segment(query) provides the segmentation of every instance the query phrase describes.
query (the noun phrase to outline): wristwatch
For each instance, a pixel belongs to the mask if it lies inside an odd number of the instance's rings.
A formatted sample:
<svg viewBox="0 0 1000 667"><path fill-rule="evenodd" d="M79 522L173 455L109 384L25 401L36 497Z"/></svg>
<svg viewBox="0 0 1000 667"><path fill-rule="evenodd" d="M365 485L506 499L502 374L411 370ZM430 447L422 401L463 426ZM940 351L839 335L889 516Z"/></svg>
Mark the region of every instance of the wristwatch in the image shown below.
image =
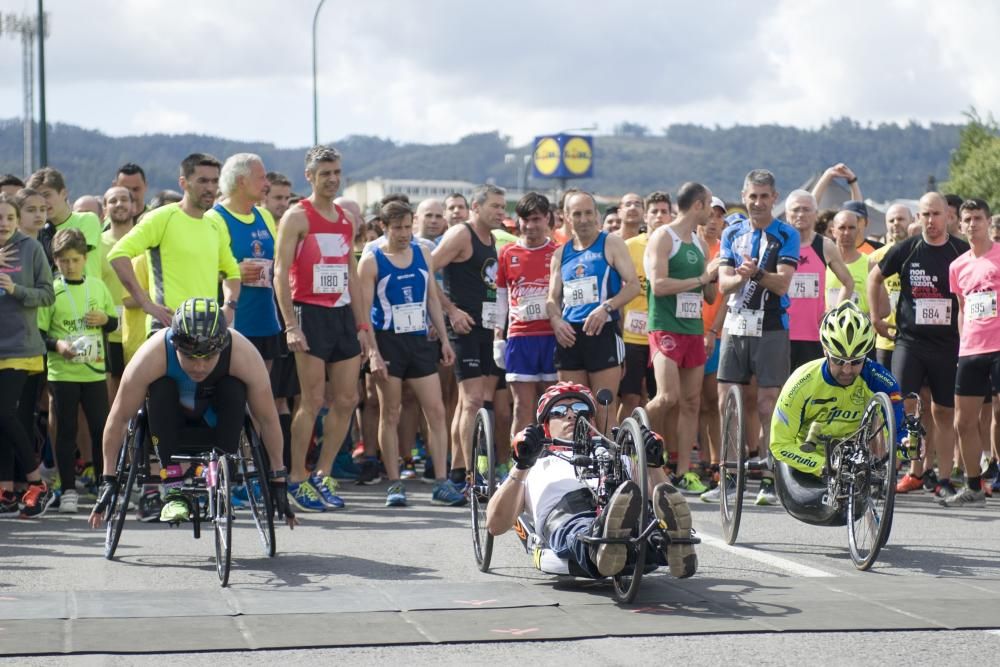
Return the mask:
<svg viewBox="0 0 1000 667"><path fill-rule="evenodd" d="M614 311L615 309L611 306L610 302L605 302L602 304L602 308L606 311L607 314L611 315Z"/></svg>
<svg viewBox="0 0 1000 667"><path fill-rule="evenodd" d="M229 301L225 301L224 306L228 306L234 310L238 308L238 302L234 300L227 300Z"/></svg>

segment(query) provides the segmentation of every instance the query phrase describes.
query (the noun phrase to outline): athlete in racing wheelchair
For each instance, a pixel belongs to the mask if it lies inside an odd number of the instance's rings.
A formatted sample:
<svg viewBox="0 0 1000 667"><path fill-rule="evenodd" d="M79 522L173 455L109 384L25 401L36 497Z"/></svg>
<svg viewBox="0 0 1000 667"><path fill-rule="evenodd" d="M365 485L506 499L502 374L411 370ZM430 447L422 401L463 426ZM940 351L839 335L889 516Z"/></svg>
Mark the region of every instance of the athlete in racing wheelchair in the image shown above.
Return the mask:
<svg viewBox="0 0 1000 667"><path fill-rule="evenodd" d="M571 458L558 450L572 450L571 442L578 417L591 418L595 413L594 399L589 389L579 384L559 383L549 388L539 400L535 422L516 436L512 445L512 457L517 465L489 499L486 522L488 532L496 537L516 526L519 536L529 530L538 543L535 550L536 566L545 572L595 578L616 576L625 569L629 551L624 543L613 541L628 538L644 515L639 487L632 480L624 481L614 491L603 510L598 513L592 491L578 476ZM662 466L664 441L648 428L641 427L653 510L660 528L670 538L653 545L666 547L647 560L647 564L668 564L672 575L680 578L693 576L698 566L691 535L691 514L683 495L668 482Z"/></svg>
<svg viewBox="0 0 1000 667"><path fill-rule="evenodd" d="M270 464L270 498L276 512L292 527L298 523L287 502L286 485L287 473L282 462L282 437L265 365L253 344L235 330L230 329L215 300L194 297L182 303L175 313L170 327L153 334L140 348L125 370L119 391L110 412L103 435L104 468L101 490L88 522L94 528L100 528L109 504L118 490L117 462L131 419L145 406L150 439L163 467L167 468L174 456L195 446L233 454L238 450L248 408L260 431ZM173 523L189 519L192 509L189 499L180 493L167 496L159 514L162 519Z"/></svg>

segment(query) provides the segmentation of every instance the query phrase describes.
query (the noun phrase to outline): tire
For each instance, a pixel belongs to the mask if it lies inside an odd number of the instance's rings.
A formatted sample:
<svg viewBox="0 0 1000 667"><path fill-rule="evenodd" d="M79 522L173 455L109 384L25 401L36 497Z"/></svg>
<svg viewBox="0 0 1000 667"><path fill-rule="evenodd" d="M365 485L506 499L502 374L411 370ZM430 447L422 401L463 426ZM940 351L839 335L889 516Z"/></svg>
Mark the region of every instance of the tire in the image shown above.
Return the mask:
<svg viewBox="0 0 1000 667"><path fill-rule="evenodd" d="M746 466L747 462L746 443L746 425L741 390L738 385L734 385L727 391L722 414L722 446L720 472L720 514L724 537L727 543L731 545L735 543L739 532L746 482ZM735 488L735 495L730 499L729 488Z"/></svg>
<svg viewBox="0 0 1000 667"><path fill-rule="evenodd" d="M486 528L486 507L496 488L495 456L493 420L488 410L482 407L477 413L474 427L472 453L472 461L469 468L471 483L469 490L472 525L472 532L474 555L479 569L483 572L489 571L494 537Z"/></svg>
<svg viewBox="0 0 1000 667"><path fill-rule="evenodd" d="M270 478L267 454L260 439L249 418L247 418L241 443L239 463L242 482L245 486L253 519L258 532L264 554L268 557L274 557L276 550L276 541L273 509L269 484Z"/></svg>
<svg viewBox="0 0 1000 667"><path fill-rule="evenodd" d="M634 409L631 417L642 427L652 430L652 428L647 411L643 407L639 406Z"/></svg>
<svg viewBox="0 0 1000 667"><path fill-rule="evenodd" d="M633 416L625 420L619 428L616 439L618 460L621 466L618 481L632 480L639 486L642 510L636 525L632 529L631 538L638 538L652 520L652 511L649 496L645 449L639 423ZM633 545L628 546L629 554L625 571L612 577L615 599L621 603L631 603L638 593L646 561L647 539L640 539Z"/></svg>
<svg viewBox="0 0 1000 667"><path fill-rule="evenodd" d="M117 490L113 495L103 517L106 524L105 549L105 559L112 560L116 551L129 509L131 492L136 482L142 462L143 445L146 431L144 417L141 412L131 421L120 452L116 470Z"/></svg>
<svg viewBox="0 0 1000 667"><path fill-rule="evenodd" d="M231 459L227 456L223 456L218 459L218 471L215 486L209 489L209 493L213 494L215 512L213 517L215 556L217 573L222 587L227 587L231 567L232 533L233 512L231 502L231 478L230 473Z"/></svg>
<svg viewBox="0 0 1000 667"><path fill-rule="evenodd" d="M879 392L871 398L863 414L857 445L861 448L861 463L848 470L849 476L847 510L849 546L852 560L856 568L863 571L871 567L888 538L891 528L896 482L896 434L894 413L890 400L886 394ZM844 465L850 465L847 457L843 457Z"/></svg>

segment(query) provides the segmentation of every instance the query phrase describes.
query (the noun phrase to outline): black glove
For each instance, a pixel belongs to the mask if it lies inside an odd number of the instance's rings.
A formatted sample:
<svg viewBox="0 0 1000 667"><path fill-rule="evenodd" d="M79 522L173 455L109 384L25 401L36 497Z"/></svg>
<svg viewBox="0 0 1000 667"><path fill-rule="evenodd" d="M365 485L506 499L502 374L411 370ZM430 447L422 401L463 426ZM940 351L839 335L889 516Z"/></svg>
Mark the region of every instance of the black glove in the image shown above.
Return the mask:
<svg viewBox="0 0 1000 667"><path fill-rule="evenodd" d="M94 514L102 515L107 509L111 502L114 495L118 490L117 476L106 475L102 477L102 483L99 490L97 502L92 512Z"/></svg>
<svg viewBox="0 0 1000 667"><path fill-rule="evenodd" d="M649 429L643 428L643 442L645 449L647 467L656 468L663 466L663 462L664 442L660 435Z"/></svg>
<svg viewBox="0 0 1000 667"><path fill-rule="evenodd" d="M545 437L543 429L537 423L528 426L515 436L511 450L513 459L518 469L529 469L535 464L543 448Z"/></svg>
<svg viewBox="0 0 1000 667"><path fill-rule="evenodd" d="M295 524L294 517L294 513L288 501L287 492L287 485L284 479L276 480L272 479L269 486L272 506L272 510L279 517L285 519L289 525Z"/></svg>

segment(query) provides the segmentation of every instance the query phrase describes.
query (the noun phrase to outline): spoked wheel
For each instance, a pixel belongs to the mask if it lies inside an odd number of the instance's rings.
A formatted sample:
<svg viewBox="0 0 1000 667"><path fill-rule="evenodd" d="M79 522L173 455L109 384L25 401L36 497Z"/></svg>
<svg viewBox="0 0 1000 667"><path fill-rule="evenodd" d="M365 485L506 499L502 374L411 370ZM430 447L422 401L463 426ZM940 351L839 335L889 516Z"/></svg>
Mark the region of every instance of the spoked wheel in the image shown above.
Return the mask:
<svg viewBox="0 0 1000 667"><path fill-rule="evenodd" d="M643 407L639 406L634 409L631 416L639 425L651 430L652 428L647 411Z"/></svg>
<svg viewBox="0 0 1000 667"><path fill-rule="evenodd" d="M853 467L848 490L848 540L852 559L858 570L866 570L871 567L888 538L891 527L896 481L896 434L893 408L887 395L880 392L871 398L865 410L859 434L858 453L854 461L845 461L841 464Z"/></svg>
<svg viewBox="0 0 1000 667"><path fill-rule="evenodd" d="M732 385L727 393L722 414L722 446L720 472L720 512L723 531L727 544L734 544L737 538L740 524L746 481L746 429L741 390L738 385Z"/></svg>
<svg viewBox="0 0 1000 667"><path fill-rule="evenodd" d="M648 478L645 449L639 423L636 419L629 417L621 424L616 439L619 460L621 467L620 482L630 478L639 487L641 495L641 511L637 524L633 527L631 535L633 539L639 537L652 520L651 506L649 501ZM625 571L612 577L615 597L620 603L631 603L638 593L645 565L647 545L646 539L640 539L636 544L627 546L629 552Z"/></svg>
<svg viewBox="0 0 1000 667"><path fill-rule="evenodd" d="M214 499L214 515L212 519L214 527L214 537L216 568L222 587L227 586L230 572L232 543L231 542L233 514L231 498L230 457L222 456L218 461L217 477L215 486L209 490Z"/></svg>
<svg viewBox="0 0 1000 667"><path fill-rule="evenodd" d="M484 572L488 572L492 553L494 536L486 529L486 511L488 503L496 488L496 481L493 419L488 410L482 407L477 414L474 427L472 454L472 461L470 465L471 485L469 490L472 525L474 555L479 569Z"/></svg>
<svg viewBox="0 0 1000 667"><path fill-rule="evenodd" d="M129 425L128 431L120 452L116 472L116 490L102 517L106 525L105 550L105 558L110 560L114 557L129 508L131 492L135 485L141 464L141 455L145 434L145 423L140 413Z"/></svg>
<svg viewBox="0 0 1000 667"><path fill-rule="evenodd" d="M268 557L273 557L276 552L276 545L273 507L271 502L269 482L269 469L267 455L256 431L248 417L241 440L240 474L247 493L251 512L259 536L264 554Z"/></svg>

